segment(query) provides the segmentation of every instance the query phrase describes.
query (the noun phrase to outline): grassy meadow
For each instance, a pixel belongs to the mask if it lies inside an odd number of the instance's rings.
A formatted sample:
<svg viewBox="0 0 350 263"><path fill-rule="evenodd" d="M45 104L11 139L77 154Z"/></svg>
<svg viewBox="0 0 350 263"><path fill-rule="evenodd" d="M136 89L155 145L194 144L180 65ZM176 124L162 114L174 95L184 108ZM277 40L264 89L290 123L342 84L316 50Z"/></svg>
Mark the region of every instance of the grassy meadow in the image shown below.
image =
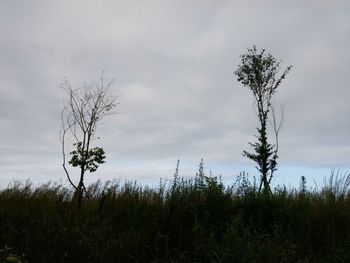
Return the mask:
<svg viewBox="0 0 350 263"><path fill-rule="evenodd" d="M126 183L110 182L103 184L99 182L89 186L80 210L71 202L73 190L56 184L48 184L34 188L29 182L21 183L15 182L0 191L0 262L174 262L206 262L210 263L243 262L350 262L350 197L349 193L350 175L339 175L333 174L321 189L309 189L306 180L302 178L298 189L275 188L271 197L258 193L258 181L250 179L242 172L233 185L226 186L217 178L198 175L191 179L184 179L177 176L171 181L152 188L143 186L135 182Z"/></svg>

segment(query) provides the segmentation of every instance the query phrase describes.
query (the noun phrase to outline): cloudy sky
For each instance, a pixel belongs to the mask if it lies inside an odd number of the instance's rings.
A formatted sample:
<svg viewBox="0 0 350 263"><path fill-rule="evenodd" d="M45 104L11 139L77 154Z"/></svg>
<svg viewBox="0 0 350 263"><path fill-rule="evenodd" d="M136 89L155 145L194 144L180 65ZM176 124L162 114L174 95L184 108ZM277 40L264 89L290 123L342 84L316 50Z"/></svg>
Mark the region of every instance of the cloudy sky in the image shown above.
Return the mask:
<svg viewBox="0 0 350 263"><path fill-rule="evenodd" d="M256 175L253 163L242 156L242 151L249 148L246 142L254 140L257 119L252 108L252 94L238 83L232 73L240 62L239 55L255 44L258 49L264 48L277 58L283 60L282 67L292 64L294 68L281 86L275 101L285 107L285 124L280 134L280 161L275 183L296 184L302 175L320 182L333 169L344 171L350 167L349 105L350 33L350 1L332 0L268 1L203 0L115 1L24 1L2 0L0 7L0 186L6 185L13 179L25 180L29 177L33 182L66 181L61 165L61 151L58 136L60 128L60 114L65 93L57 86L66 76L76 88L100 78L103 68L107 79L117 77L112 88L114 93L120 95L117 113L104 119L98 127L98 134L101 138L96 144L106 149L107 161L97 172L88 176L88 180L119 178L135 179L147 183L157 183L160 177L171 178L175 168L177 159L181 159L180 174L186 176L195 174L201 157L207 169L231 182L239 172L244 170Z"/></svg>

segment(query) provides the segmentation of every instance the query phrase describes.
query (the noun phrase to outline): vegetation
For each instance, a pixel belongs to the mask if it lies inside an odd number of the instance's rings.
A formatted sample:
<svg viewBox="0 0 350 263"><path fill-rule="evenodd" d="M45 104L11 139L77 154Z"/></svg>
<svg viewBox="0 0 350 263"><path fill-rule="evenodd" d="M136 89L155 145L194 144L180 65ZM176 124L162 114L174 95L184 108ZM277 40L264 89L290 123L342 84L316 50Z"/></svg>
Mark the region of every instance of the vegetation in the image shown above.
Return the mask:
<svg viewBox="0 0 350 263"><path fill-rule="evenodd" d="M73 89L67 79L59 86L67 93L67 99L61 114L61 132L60 137L62 148L63 162L62 166L71 185L75 190L74 199L80 208L84 191L86 194L86 188L84 182L86 172L95 172L100 164L104 164L105 154L103 148L99 147L92 148L92 142L100 137L96 137L97 123L101 121L105 116L111 114L111 110L116 107L116 103L117 97L109 93L112 81L106 84L104 78L103 71L100 82L93 85L86 85L79 89ZM71 157L68 163L74 167L79 167L80 171L80 177L77 185L73 182L66 166L66 156L65 147L67 135L71 135L74 141L73 145L76 149L70 153Z"/></svg>
<svg viewBox="0 0 350 263"><path fill-rule="evenodd" d="M237 77L237 80L243 84L243 86L248 87L253 94L255 110L259 123L259 127L257 127L258 135L256 136L257 140L255 143L249 143L255 152L251 153L244 150L243 155L252 160L256 163L257 168L261 175L260 180L259 193L263 185L265 194L273 194L270 188L270 184L274 171L277 170L278 146L278 135L283 121L277 124L272 103L273 96L284 79L293 66L288 66L279 77L278 75L280 68L280 61L277 61L270 53L266 54L264 49L258 52L255 46L246 53L246 54L241 55L241 64L234 73ZM276 145L272 145L268 141L267 125L271 112L273 117L272 125L276 141Z"/></svg>
<svg viewBox="0 0 350 263"><path fill-rule="evenodd" d="M79 210L71 202L74 192L60 185L48 184L35 188L29 182L21 184L16 182L0 192L0 263L14 258L18 262L223 262L350 262L350 197L349 193L350 175L342 177L333 175L328 183L321 189L308 189L306 179L302 178L299 189L275 188L273 196L259 194L258 183L250 179L243 173L238 176L236 182L230 186L226 186L217 178L204 176L202 161L200 170L194 179L186 179L179 177L177 169L173 180L168 183L160 182L159 186L151 188L142 186L136 183L126 183L122 185L117 182L97 183L87 187L87 195Z"/></svg>
<svg viewBox="0 0 350 263"><path fill-rule="evenodd" d="M278 78L279 62L263 50L259 53L254 46L242 57L242 64L235 72L239 81L253 92L259 120L257 142L251 143L254 153L244 151L244 155L255 162L260 173L259 181L250 178L244 173L240 174L233 185L224 185L219 177L205 176L203 158L194 178L186 179L179 176L179 160L172 181L151 188L134 182L128 182L124 184L114 181L103 184L99 181L89 186L84 185L85 172L95 172L105 158L104 150L99 147L92 148L97 123L116 107L116 97L109 94L110 83L104 84L103 73L99 84L74 90L67 80L61 86L67 93L68 98L62 113L62 124L61 137L64 170L72 188L50 183L34 188L29 181L25 183L14 182L5 189L0 190L0 263L9 262L136 262L193 263L288 262L310 263L315 262L350 262L350 173L343 176L334 173L322 189L308 189L305 177L301 178L299 189L271 188L270 183L273 173L277 169L278 133L281 126L277 125L271 100L278 87L290 70L290 65ZM65 143L70 134L75 148L70 154L69 164L80 169L80 180L75 184L66 167ZM267 127L268 117L271 112L276 141L276 146L268 142Z"/></svg>

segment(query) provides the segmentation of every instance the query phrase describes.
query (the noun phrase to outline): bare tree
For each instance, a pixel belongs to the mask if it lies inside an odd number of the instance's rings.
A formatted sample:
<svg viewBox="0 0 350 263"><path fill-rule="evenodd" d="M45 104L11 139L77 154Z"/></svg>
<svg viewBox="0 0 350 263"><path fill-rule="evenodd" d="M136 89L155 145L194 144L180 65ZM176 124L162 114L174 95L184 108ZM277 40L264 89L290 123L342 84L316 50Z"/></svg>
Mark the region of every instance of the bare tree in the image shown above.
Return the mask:
<svg viewBox="0 0 350 263"><path fill-rule="evenodd" d="M66 79L58 86L66 92L67 97L64 102L64 106L61 115L61 126L60 139L62 148L63 162L62 166L70 183L75 190L73 201L77 201L80 208L83 195L86 190L84 182L84 178L87 171L92 172L96 171L100 164L104 164L105 153L102 147L92 147L92 142L100 137L96 137L96 131L97 123L101 121L104 117L112 113L117 104L117 97L111 94L110 90L113 80L107 83L104 80L104 75L102 71L102 75L99 82L93 82L89 85L85 85L81 88L77 89L72 88L70 82ZM80 176L78 182L74 183L66 166L66 151L65 146L67 138L70 135L74 142L73 145L75 149L70 152L70 160L67 162L74 167L79 167L80 171Z"/></svg>
<svg viewBox="0 0 350 263"><path fill-rule="evenodd" d="M278 88L293 66L289 66L282 72L281 76L277 76L280 69L280 65L281 61L277 61L271 54L266 54L264 49L258 52L255 46L246 53L241 56L241 64L234 73L237 77L237 80L250 89L254 97L254 103L260 126L256 129L258 130L257 141L253 143L249 143L254 151L253 153L245 151L243 153L246 157L252 160L257 164L257 168L261 174L261 180L259 189L259 193L263 185L265 192L271 194L270 183L274 172L277 168L278 148L278 135L283 123L283 110L280 123L277 122L274 109L272 105L272 99ZM268 142L267 126L270 110L272 114L272 124L276 142L275 146Z"/></svg>

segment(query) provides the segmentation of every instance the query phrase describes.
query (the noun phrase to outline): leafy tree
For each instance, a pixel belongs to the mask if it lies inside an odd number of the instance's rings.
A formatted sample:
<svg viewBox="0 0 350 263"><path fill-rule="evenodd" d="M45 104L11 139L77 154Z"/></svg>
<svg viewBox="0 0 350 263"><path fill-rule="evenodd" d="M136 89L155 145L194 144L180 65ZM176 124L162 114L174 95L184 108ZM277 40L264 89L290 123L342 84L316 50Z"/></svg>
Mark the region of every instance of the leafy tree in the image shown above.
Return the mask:
<svg viewBox="0 0 350 263"><path fill-rule="evenodd" d="M243 86L248 87L252 93L254 98L254 103L259 122L258 132L257 141L253 143L249 143L253 150L253 152L244 151L243 153L247 158L252 160L257 164L257 168L261 175L261 180L259 190L260 193L263 185L265 193L271 193L270 184L274 172L277 168L278 148L278 133L282 124L282 119L279 125L277 125L272 102L273 95L276 93L277 89L290 71L293 66L289 66L278 76L281 61L276 60L270 53L266 53L264 49L258 52L254 45L247 53L241 55L241 63L233 74L237 76L237 80L243 84ZM273 122L273 129L275 133L276 145L268 143L267 125L270 113L272 114Z"/></svg>
<svg viewBox="0 0 350 263"><path fill-rule="evenodd" d="M109 115L116 106L117 97L110 94L110 88L113 80L105 85L103 72L99 83L94 82L79 89L73 89L67 78L59 86L66 92L67 96L61 115L62 124L60 138L62 147L63 161L63 167L70 184L74 187L75 191L73 199L77 201L80 208L84 191L86 192L84 182L85 174L88 170L91 173L96 171L99 165L103 164L106 157L103 148L99 147L91 147L93 140L98 139L95 135L97 123L102 120L105 116ZM80 167L80 177L77 184L73 182L66 166L66 161L65 144L67 133L69 133L75 142L73 145L76 149L70 152L71 159L67 162L74 167Z"/></svg>

